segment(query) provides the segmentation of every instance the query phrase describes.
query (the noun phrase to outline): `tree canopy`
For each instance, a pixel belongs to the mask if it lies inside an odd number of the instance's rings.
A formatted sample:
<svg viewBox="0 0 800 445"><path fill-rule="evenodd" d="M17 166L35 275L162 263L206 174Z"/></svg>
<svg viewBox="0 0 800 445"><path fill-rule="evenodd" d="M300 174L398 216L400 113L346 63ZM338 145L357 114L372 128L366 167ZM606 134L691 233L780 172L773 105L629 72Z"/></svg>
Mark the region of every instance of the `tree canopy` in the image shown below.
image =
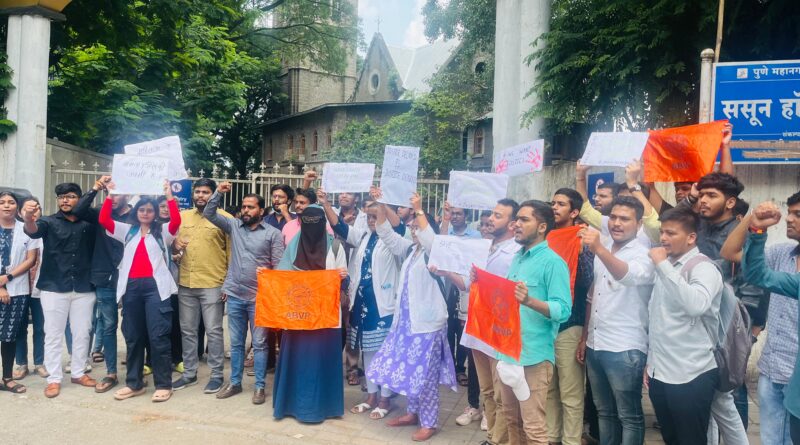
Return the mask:
<svg viewBox="0 0 800 445"><path fill-rule="evenodd" d="M547 118L549 133L569 134L579 125L609 129L614 126L634 130L686 124L696 120L699 97L700 51L715 44L718 3L687 0L553 0L550 32L543 35L528 60L540 73L533 90L542 100L525 114L525 121L538 117ZM800 50L800 2L793 0L743 0L729 3L725 11L723 42L719 61L734 61L795 58Z"/></svg>
<svg viewBox="0 0 800 445"><path fill-rule="evenodd" d="M261 147L258 123L282 113L281 60L301 60L334 72L343 70L347 53L355 47L357 33L352 5L346 1L297 0L110 0L102 2L75 0L64 11L68 18L65 22L53 25L50 92L48 115L48 134L84 147L107 153L119 152L124 144L175 134L181 135L187 162L193 167L208 167L211 160L221 160L241 173L254 164Z"/></svg>

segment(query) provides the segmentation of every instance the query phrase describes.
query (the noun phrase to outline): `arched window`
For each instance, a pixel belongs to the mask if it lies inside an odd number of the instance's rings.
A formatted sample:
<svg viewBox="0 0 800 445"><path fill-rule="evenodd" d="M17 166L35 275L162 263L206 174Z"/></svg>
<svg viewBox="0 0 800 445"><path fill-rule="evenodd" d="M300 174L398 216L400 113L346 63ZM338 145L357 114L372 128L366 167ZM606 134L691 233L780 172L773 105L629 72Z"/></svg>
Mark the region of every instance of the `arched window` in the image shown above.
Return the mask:
<svg viewBox="0 0 800 445"><path fill-rule="evenodd" d="M484 133L483 128L479 127L474 131L473 150L473 156L478 155L482 155L484 152Z"/></svg>
<svg viewBox="0 0 800 445"><path fill-rule="evenodd" d="M293 135L289 135L288 137L288 141L287 150L285 158L289 158L293 155L294 145L294 139Z"/></svg>
<svg viewBox="0 0 800 445"><path fill-rule="evenodd" d="M303 156L305 155L306 141L305 134L303 133L300 138L300 147L298 155Z"/></svg>
<svg viewBox="0 0 800 445"><path fill-rule="evenodd" d="M329 127L327 129L326 139L327 147L330 148L332 147L332 129L333 128Z"/></svg>
<svg viewBox="0 0 800 445"><path fill-rule="evenodd" d="M273 140L274 139L270 138L268 143L267 156L267 160L270 161L273 159Z"/></svg>
<svg viewBox="0 0 800 445"><path fill-rule="evenodd" d="M312 152L315 153L318 151L318 134L317 130L314 130L312 137Z"/></svg>

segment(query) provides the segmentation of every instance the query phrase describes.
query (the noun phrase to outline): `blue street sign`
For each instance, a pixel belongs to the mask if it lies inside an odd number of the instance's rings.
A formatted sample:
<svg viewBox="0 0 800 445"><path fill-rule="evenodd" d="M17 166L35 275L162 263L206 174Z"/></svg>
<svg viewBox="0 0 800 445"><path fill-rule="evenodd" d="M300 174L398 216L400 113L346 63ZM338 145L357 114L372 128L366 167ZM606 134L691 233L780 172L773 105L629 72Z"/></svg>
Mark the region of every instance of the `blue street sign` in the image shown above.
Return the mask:
<svg viewBox="0 0 800 445"><path fill-rule="evenodd" d="M173 195L177 202L180 209L183 210L191 208L193 206L192 199L192 181L189 179L182 179L184 180L171 181L171 187Z"/></svg>
<svg viewBox="0 0 800 445"><path fill-rule="evenodd" d="M714 68L713 119L729 119L733 125L732 158L735 163L800 163L800 60L790 61L735 62L716 64Z"/></svg>

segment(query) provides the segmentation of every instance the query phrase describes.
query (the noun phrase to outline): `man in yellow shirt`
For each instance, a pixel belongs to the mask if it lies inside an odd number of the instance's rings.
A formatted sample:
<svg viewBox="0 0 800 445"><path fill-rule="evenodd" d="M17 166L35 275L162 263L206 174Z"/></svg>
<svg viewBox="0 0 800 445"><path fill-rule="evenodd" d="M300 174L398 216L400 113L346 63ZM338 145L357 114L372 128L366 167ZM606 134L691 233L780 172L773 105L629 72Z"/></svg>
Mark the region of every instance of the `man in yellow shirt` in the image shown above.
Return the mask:
<svg viewBox="0 0 800 445"><path fill-rule="evenodd" d="M228 268L230 245L227 235L203 216L203 211L208 201L216 188L216 183L212 179L203 178L193 183L193 208L181 212L181 226L176 246L179 251L180 260L179 293L179 316L181 328L184 366L184 374L173 383L173 390L179 390L196 384L198 363L197 347L200 318L201 314L208 340L208 364L211 369L211 377L203 392L210 394L218 392L223 385L224 353L223 324L224 298L221 290ZM218 214L230 218L231 214L217 209Z"/></svg>

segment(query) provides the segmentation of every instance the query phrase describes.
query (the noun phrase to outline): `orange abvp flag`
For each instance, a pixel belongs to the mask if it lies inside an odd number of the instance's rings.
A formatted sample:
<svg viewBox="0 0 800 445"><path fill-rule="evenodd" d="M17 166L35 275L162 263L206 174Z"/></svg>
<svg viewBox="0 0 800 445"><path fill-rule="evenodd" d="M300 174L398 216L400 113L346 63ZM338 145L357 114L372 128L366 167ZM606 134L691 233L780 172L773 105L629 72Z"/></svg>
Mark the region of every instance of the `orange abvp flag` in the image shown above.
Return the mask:
<svg viewBox="0 0 800 445"><path fill-rule="evenodd" d="M554 229L550 231L547 237L548 246L554 251L567 263L570 275L570 282L572 297L574 302L574 291L579 257L581 250L581 241L577 233L584 227L577 225L558 229Z"/></svg>
<svg viewBox="0 0 800 445"><path fill-rule="evenodd" d="M480 269L476 268L477 279L471 284L466 329L466 333L483 341L499 352L519 360L522 348L519 304L514 295L516 283Z"/></svg>
<svg viewBox="0 0 800 445"><path fill-rule="evenodd" d="M719 151L723 136L723 129L728 120L720 120L711 123L701 124L650 131L648 140L642 156L644 167L644 182L695 182L705 175L711 172Z"/></svg>
<svg viewBox="0 0 800 445"><path fill-rule="evenodd" d="M302 271L284 271L261 269L258 273L258 286L256 302L255 326L291 330L311 330L329 328L335 328L339 325L340 309L340 291L341 279L337 270Z"/></svg>

